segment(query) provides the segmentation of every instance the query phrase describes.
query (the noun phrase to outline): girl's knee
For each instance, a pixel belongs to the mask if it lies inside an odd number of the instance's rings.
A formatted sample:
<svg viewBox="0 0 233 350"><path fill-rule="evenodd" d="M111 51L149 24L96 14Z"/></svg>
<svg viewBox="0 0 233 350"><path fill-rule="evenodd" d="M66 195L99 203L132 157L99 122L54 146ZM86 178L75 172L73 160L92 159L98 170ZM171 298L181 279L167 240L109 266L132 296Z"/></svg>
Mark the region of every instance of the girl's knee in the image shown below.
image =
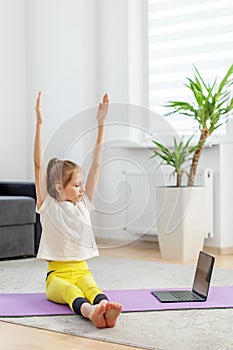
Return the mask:
<svg viewBox="0 0 233 350"><path fill-rule="evenodd" d="M52 277L49 281L46 286L46 295L48 299L54 302L64 304L71 304L75 298L80 297L84 297L84 295L81 290L80 290L74 285L62 279L57 277Z"/></svg>

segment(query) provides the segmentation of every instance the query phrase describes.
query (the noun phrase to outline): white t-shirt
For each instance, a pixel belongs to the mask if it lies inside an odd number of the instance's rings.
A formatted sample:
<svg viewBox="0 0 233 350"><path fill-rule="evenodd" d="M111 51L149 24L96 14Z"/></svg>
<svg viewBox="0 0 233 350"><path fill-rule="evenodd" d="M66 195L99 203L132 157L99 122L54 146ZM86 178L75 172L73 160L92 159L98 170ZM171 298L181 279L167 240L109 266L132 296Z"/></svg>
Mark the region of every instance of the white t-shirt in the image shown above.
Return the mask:
<svg viewBox="0 0 233 350"><path fill-rule="evenodd" d="M93 257L99 255L95 240L93 233L90 216L90 212L93 208L87 196L84 195L83 200L74 204L72 202L66 201L59 202L47 194L47 195L41 207L37 212L40 214L42 227L42 233L37 258L46 260L65 261L82 261Z"/></svg>

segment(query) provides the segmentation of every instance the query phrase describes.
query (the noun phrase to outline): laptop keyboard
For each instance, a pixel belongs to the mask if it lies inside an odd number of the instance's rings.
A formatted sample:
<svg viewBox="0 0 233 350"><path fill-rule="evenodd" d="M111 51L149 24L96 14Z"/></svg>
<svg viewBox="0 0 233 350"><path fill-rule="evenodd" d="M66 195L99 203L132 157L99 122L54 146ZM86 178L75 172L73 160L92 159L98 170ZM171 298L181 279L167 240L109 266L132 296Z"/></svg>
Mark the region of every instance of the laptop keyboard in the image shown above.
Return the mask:
<svg viewBox="0 0 233 350"><path fill-rule="evenodd" d="M179 299L181 298L188 301L192 300L196 300L197 298L197 296L193 295L191 291L172 291L170 292L175 298Z"/></svg>

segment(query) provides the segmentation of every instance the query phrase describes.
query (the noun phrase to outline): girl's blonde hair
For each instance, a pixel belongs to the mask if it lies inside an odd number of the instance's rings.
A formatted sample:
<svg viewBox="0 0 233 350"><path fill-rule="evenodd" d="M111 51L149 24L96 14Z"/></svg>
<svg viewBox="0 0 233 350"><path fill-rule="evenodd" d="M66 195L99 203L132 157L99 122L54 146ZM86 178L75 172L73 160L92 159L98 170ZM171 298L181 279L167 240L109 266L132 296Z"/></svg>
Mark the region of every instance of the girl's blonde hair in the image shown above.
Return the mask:
<svg viewBox="0 0 233 350"><path fill-rule="evenodd" d="M82 169L75 163L69 160L61 160L57 158L52 158L49 162L47 166L47 190L50 196L56 199L58 198L58 193L55 186L57 183L62 184L63 188L65 188L69 182L70 182L72 177L75 170L82 171Z"/></svg>

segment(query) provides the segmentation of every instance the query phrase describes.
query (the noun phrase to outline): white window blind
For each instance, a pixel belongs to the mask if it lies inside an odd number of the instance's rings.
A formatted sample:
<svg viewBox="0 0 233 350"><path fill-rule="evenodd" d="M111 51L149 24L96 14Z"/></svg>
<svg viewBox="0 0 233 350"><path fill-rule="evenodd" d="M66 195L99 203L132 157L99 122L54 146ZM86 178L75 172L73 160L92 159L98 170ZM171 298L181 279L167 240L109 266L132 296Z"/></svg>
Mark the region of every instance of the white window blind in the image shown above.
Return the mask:
<svg viewBox="0 0 233 350"><path fill-rule="evenodd" d="M207 82L214 82L216 77L219 81L226 74L227 70L233 62L233 0L227 0L183 0L148 0L148 50L149 108L162 115L169 111L163 107L167 102L173 100L187 101L189 102L193 101L192 92L183 84L187 83L186 77L193 78L193 64L197 67L200 73ZM188 133L194 129L196 125L191 118L180 116L172 116L167 119L177 131L184 134ZM218 133L224 133L226 128L224 125Z"/></svg>

